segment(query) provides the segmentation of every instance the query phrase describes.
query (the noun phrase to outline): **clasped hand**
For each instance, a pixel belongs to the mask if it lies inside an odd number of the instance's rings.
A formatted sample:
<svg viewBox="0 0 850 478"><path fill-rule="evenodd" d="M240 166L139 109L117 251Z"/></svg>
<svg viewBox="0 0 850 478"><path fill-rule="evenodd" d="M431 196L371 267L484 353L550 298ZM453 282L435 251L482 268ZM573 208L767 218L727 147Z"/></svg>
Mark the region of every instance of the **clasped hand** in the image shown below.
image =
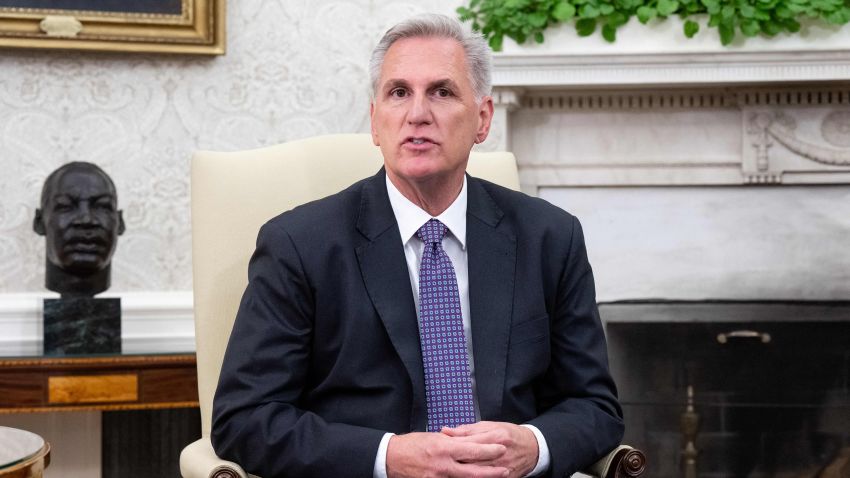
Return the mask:
<svg viewBox="0 0 850 478"><path fill-rule="evenodd" d="M479 422L454 428L443 428L440 433L411 433L391 437L387 449L386 469L389 478L453 477L516 478L527 475L536 465L539 451L536 439L532 431L525 427L505 422Z"/></svg>

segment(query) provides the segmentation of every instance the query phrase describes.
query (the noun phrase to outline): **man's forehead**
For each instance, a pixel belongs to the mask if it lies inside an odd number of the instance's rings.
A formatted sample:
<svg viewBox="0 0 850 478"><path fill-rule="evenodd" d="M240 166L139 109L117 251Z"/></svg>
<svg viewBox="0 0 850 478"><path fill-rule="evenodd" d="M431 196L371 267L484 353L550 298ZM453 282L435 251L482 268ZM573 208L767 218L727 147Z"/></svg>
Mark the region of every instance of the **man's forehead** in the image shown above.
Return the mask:
<svg viewBox="0 0 850 478"><path fill-rule="evenodd" d="M381 74L384 83L390 78L395 79L410 77L414 72L419 72L424 68L416 68L428 65L428 70L436 77L451 77L468 74L468 66L465 52L461 44L456 39L437 37L413 37L398 40L389 48L384 58Z"/></svg>
<svg viewBox="0 0 850 478"><path fill-rule="evenodd" d="M53 197L64 195L69 195L82 196L80 195L93 196L114 195L114 190L110 182L101 171L93 168L73 168L60 172L50 184Z"/></svg>

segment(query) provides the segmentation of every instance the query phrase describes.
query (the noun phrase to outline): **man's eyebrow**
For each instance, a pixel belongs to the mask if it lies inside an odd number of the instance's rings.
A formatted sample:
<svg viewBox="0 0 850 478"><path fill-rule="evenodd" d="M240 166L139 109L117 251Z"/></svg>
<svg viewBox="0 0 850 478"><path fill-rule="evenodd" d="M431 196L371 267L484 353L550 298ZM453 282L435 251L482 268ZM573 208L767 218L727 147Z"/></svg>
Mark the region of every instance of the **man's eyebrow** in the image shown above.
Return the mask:
<svg viewBox="0 0 850 478"><path fill-rule="evenodd" d="M453 90L458 90L459 86L454 80L447 78L432 82L429 86L429 89L439 88L442 87L446 87Z"/></svg>
<svg viewBox="0 0 850 478"><path fill-rule="evenodd" d="M403 79L389 79L384 84L384 90L389 90L393 89L397 87L409 87L409 83Z"/></svg>
<svg viewBox="0 0 850 478"><path fill-rule="evenodd" d="M432 90L436 88L446 87L456 92L459 88L459 85L453 80L449 78L444 78L430 82L427 87L428 90ZM408 81L404 79L389 79L384 84L384 90L386 91L391 90L397 87L409 87L410 85Z"/></svg>

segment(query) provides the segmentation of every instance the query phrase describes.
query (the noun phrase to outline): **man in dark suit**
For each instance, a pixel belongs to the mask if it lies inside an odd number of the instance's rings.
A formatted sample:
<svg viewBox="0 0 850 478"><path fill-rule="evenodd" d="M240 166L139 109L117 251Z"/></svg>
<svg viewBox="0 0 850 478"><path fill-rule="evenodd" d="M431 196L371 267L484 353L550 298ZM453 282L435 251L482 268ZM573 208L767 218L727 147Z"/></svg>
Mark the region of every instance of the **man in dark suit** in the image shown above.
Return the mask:
<svg viewBox="0 0 850 478"><path fill-rule="evenodd" d="M217 453L264 477L456 476L513 477L535 475L564 476L589 465L618 444L624 432L615 388L607 369L607 354L581 228L576 218L549 203L464 175L470 149L486 139L494 110L490 92L490 53L482 38L464 31L456 21L435 14L404 21L389 31L375 49L370 65L373 83L372 134L385 159L381 171L339 193L284 213L262 226L249 268L249 281L229 343L214 404L212 440Z"/></svg>

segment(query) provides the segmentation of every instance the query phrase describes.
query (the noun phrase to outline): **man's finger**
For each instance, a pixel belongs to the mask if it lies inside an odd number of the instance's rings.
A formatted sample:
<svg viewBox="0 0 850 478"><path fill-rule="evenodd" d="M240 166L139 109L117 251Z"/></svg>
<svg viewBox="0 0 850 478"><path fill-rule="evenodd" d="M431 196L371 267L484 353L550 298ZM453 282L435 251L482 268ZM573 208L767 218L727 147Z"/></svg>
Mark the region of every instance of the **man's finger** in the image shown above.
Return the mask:
<svg viewBox="0 0 850 478"><path fill-rule="evenodd" d="M493 428L491 422L477 422L477 423L461 425L455 428L443 427L440 433L450 436L466 436L478 433L482 433L490 430Z"/></svg>
<svg viewBox="0 0 850 478"><path fill-rule="evenodd" d="M496 460L501 457L506 453L507 449L504 445L494 444L462 443L458 442L451 453L452 458L459 462L468 463L490 461Z"/></svg>
<svg viewBox="0 0 850 478"><path fill-rule="evenodd" d="M509 476L510 472L508 468L492 466L484 466L476 464L458 464L456 469L449 476L468 477L493 478L505 478Z"/></svg>

